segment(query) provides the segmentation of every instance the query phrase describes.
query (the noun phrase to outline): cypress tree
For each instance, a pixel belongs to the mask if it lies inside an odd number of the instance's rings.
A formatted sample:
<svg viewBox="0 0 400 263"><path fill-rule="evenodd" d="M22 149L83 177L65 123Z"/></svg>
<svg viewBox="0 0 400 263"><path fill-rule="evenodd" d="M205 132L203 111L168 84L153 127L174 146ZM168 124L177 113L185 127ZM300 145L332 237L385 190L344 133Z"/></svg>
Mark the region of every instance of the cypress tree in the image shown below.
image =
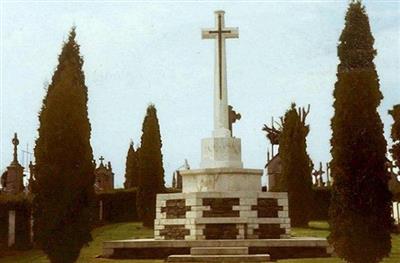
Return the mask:
<svg viewBox="0 0 400 263"><path fill-rule="evenodd" d="M394 122L391 129L391 137L394 143L390 151L395 162L395 166L399 168L400 168L400 104L394 106L392 110L389 111L389 113L393 118Z"/></svg>
<svg viewBox="0 0 400 263"><path fill-rule="evenodd" d="M289 214L292 226L307 226L309 219L309 215L311 211L312 197L312 180L311 176L312 168L311 162L306 150L306 137L309 132L309 126L304 123L308 112L303 109L296 110L296 106L293 102L290 109L284 115L282 129L279 139L279 153L282 164L282 171L278 185L278 191L287 191L289 203Z"/></svg>
<svg viewBox="0 0 400 263"><path fill-rule="evenodd" d="M386 142L383 135L383 125L379 115L377 109L383 97L379 89L379 81L373 60L377 52L373 47L374 39L370 29L369 20L364 7L359 1L352 1L348 9L345 20L345 26L340 37L338 48L338 56L340 60L337 73L337 80L333 94L335 100L333 105L335 113L331 121L332 132L331 145L331 153L333 158L331 162L331 171L333 176L332 197L330 212L330 219L331 231L329 239L339 257L353 263L377 263L390 253L391 247L390 231L391 227L391 195L388 189L388 181L389 177L385 167Z"/></svg>
<svg viewBox="0 0 400 263"><path fill-rule="evenodd" d="M124 186L126 189L133 188L138 186L139 166L138 154L138 150L135 151L133 144L133 142L132 141L129 147L126 159L125 179Z"/></svg>
<svg viewBox="0 0 400 263"><path fill-rule="evenodd" d="M147 109L146 115L144 119L142 129L141 146L139 154L139 181L137 195L137 206L138 214L144 225L150 227L154 226L156 199L156 194L164 192L164 173L161 149L162 145L159 124L157 116L157 112L155 106L151 104Z"/></svg>
<svg viewBox="0 0 400 263"><path fill-rule="evenodd" d="M73 262L78 258L81 248L91 240L90 206L94 191L94 170L92 149L90 143L90 137L91 127L89 122L87 104L88 98L84 75L82 70L83 62L76 39L75 27L70 32L68 39L64 44L58 60L58 65L55 71L45 97L39 117L40 125L34 151L36 163L36 180L32 190L34 194L33 207L35 238L39 245L47 255L51 262Z"/></svg>
<svg viewBox="0 0 400 263"><path fill-rule="evenodd" d="M393 141L393 144L391 150L390 148L390 152L394 161L394 166L398 168L396 169L400 169L400 104L394 106L392 110L389 110L389 114L393 117L394 123L392 124L391 131L391 137ZM397 178L400 174L400 171L398 170L397 173L393 173L390 180L389 181L389 190L392 192L394 201L395 200L399 200L400 198L400 185L398 182Z"/></svg>

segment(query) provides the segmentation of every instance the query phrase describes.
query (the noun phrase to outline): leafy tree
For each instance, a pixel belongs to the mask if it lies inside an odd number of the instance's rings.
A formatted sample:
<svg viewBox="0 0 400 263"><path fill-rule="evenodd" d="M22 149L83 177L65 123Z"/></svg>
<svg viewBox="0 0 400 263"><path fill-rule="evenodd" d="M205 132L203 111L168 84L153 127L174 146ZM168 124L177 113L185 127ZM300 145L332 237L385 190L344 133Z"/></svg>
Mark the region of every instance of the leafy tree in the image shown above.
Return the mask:
<svg viewBox="0 0 400 263"><path fill-rule="evenodd" d="M84 74L82 70L83 62L76 39L75 27L70 32L68 39L64 44L58 60L58 65L55 71L45 97L39 117L40 125L34 151L36 163L36 180L32 190L34 194L33 207L35 238L39 245L47 255L51 262L73 262L78 258L81 248L91 240L91 224L90 220L91 202L94 192L94 170L92 149L90 143L90 137L91 127L89 122L87 105L88 97Z"/></svg>
<svg viewBox="0 0 400 263"><path fill-rule="evenodd" d="M161 149L162 145L159 125L155 106L151 104L147 109L146 115L144 119L142 129L141 146L139 154L139 180L137 196L137 204L138 214L145 226L152 227L154 224L156 200L156 194L159 193L164 192L164 173Z"/></svg>
<svg viewBox="0 0 400 263"><path fill-rule="evenodd" d="M124 186L126 189L131 188L137 187L138 185L139 167L138 152L139 148L135 151L133 144L133 142L132 141L129 147L126 159L126 163L125 178Z"/></svg>
<svg viewBox="0 0 400 263"><path fill-rule="evenodd" d="M338 55L341 63L338 65L337 80L333 94L335 99L333 106L335 112L331 122L332 131L331 148L332 159L331 166L333 178L332 199L330 210L330 222L332 230L328 240L334 247L337 254L348 262L357 263L377 263L390 253L391 247L390 231L391 227L391 195L388 189L388 174L385 168L386 141L383 135L383 125L379 115L377 109L383 97L379 89L379 81L373 60L377 52L373 47L374 39L371 33L368 17L364 8L359 1L352 1L347 11L345 27L340 37L338 48Z"/></svg>
<svg viewBox="0 0 400 263"><path fill-rule="evenodd" d="M300 109L296 110L296 106L293 102L290 109L285 114L282 125L282 129L279 138L279 153L282 164L282 170L276 191L288 191L289 213L291 220L292 226L307 226L311 210L312 198L312 177L311 179L312 165L306 150L306 137L309 132L309 126L304 123L309 110Z"/></svg>

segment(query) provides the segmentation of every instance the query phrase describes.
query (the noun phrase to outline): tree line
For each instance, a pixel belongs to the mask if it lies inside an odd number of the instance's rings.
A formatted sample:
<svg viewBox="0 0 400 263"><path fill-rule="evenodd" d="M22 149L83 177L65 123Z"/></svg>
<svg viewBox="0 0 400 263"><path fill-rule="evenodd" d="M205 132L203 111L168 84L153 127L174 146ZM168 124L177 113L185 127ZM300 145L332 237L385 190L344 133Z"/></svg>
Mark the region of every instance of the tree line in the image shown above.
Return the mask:
<svg viewBox="0 0 400 263"><path fill-rule="evenodd" d="M380 88L379 79L373 60L377 53L373 46L374 40L365 8L360 1L351 1L345 19L345 26L340 36L337 51L340 63L337 67L337 80L334 87L333 96L334 115L331 120L332 135L331 140L331 173L333 178L331 204L329 210L329 222L331 230L328 240L339 257L351 263L371 263L380 262L384 257L389 256L391 249L391 232L393 228L392 209L392 196L388 184L391 175L387 167L391 162L387 156L387 143L384 137L383 124L377 110L383 97ZM293 226L307 226L312 208L312 191L311 172L313 165L306 151L306 137L309 131L309 126L305 124L306 111L302 108L297 109L293 103L282 119L279 131L265 125L263 130L270 133L266 136L279 142L279 153L282 164L282 173L273 191L288 191L289 215ZM400 168L400 105L396 105L389 112L394 121L391 130L393 145L389 150L396 167Z"/></svg>
<svg viewBox="0 0 400 263"><path fill-rule="evenodd" d="M64 44L58 59L58 64L44 98L39 116L39 124L38 135L34 151L36 163L35 181L32 186L35 242L47 255L51 262L73 262L78 258L81 248L92 240L91 234L92 226L90 214L94 205L94 171L95 167L90 139L91 128L87 108L88 96L83 69L83 59L80 54L80 48L76 41L76 31L73 27L67 40ZM164 191L164 173L161 150L162 145L156 107L151 104L147 109L143 124L141 140L141 147L135 151L132 143L128 150L127 171L128 177L125 183L126 188L137 187L137 212L144 225L150 227L154 224L156 194Z"/></svg>
<svg viewBox="0 0 400 263"><path fill-rule="evenodd" d="M359 1L352 1L347 11L344 28L340 37L337 51L340 62L337 68L337 80L333 91L335 113L331 120L332 136L331 142L333 186L330 219L331 233L328 239L339 256L349 262L378 262L391 252L390 232L391 226L391 195L388 189L389 178L386 167L387 143L383 135L383 125L377 110L383 97L379 88L379 81L373 60L377 56L366 10ZM81 248L92 240L90 214L94 192L94 171L93 154L90 142L91 127L89 122L87 105L88 97L80 48L76 41L76 33L73 27L58 59L58 64L44 98L39 116L39 129L34 152L36 163L36 179L32 187L35 241L52 262L74 262L78 257ZM282 189L289 191L290 216L294 225L305 225L308 221L307 214L310 202L312 164L306 150L306 138L310 128L305 122L307 112L293 104L285 114L279 144L283 164ZM161 153L162 143L155 105L149 105L143 122L140 146L135 150L132 142L129 146L126 163L125 188L137 187L137 211L145 225L152 226L155 215L155 194L164 192L164 172ZM391 133L394 143L391 153L398 167L400 160L400 105L396 105L390 112L395 121Z"/></svg>

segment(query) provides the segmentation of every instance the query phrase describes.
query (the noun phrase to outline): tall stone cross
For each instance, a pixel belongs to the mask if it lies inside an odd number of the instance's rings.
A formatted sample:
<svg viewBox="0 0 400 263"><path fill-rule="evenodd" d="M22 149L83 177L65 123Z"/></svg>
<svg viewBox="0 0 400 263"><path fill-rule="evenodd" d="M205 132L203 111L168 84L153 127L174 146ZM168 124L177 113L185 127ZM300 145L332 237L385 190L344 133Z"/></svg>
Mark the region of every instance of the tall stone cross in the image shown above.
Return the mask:
<svg viewBox="0 0 400 263"><path fill-rule="evenodd" d="M214 93L214 128L213 137L227 137L231 136L229 128L229 121L228 104L227 93L226 62L225 39L232 38L239 38L238 28L226 28L224 21L224 11L216 11L215 14L216 28L210 29L202 29L202 39L215 39L215 50L215 77L214 86L215 84Z"/></svg>
<svg viewBox="0 0 400 263"><path fill-rule="evenodd" d="M17 149L17 145L18 147L19 141L17 135L17 133L14 133L14 138L12 139L12 143L14 146L13 159L12 163L14 164L18 164Z"/></svg>

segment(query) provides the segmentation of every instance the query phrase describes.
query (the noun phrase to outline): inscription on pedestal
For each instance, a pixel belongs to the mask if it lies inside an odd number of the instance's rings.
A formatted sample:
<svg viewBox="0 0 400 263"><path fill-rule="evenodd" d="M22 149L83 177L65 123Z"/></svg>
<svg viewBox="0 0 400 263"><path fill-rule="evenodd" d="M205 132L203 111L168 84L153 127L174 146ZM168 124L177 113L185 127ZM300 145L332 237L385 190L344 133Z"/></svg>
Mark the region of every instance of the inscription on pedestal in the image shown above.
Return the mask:
<svg viewBox="0 0 400 263"><path fill-rule="evenodd" d="M161 230L160 231L160 236L163 236L165 240L184 240L186 235L190 235L190 230L185 228L185 225L165 225L165 228Z"/></svg>
<svg viewBox="0 0 400 263"><path fill-rule="evenodd" d="M236 239L239 232L236 226L236 224L206 224L203 233L206 239Z"/></svg>
<svg viewBox="0 0 400 263"><path fill-rule="evenodd" d="M280 229L280 224L259 224L259 227L256 229L254 229L254 234L258 235L258 238L261 239L279 239L281 234L285 234L285 229L281 228Z"/></svg>
<svg viewBox="0 0 400 263"><path fill-rule="evenodd" d="M239 217L240 215L240 211L235 211L233 210L233 206L239 205L239 198L204 198L203 201L203 206L210 206L210 210L208 211L203 211L203 217Z"/></svg>
<svg viewBox="0 0 400 263"><path fill-rule="evenodd" d="M254 211L257 211L258 217L259 218L267 218L278 217L278 211L283 211L283 206L279 206L278 203L277 199L273 198L258 198L257 201L257 205L254 205L250 208Z"/></svg>
<svg viewBox="0 0 400 263"><path fill-rule="evenodd" d="M165 207L161 207L161 211L162 213L166 212L166 218L169 219L182 218L186 218L186 211L191 211L191 207L190 206L186 206L186 203L185 199L171 199L173 200L168 200L166 201L166 205Z"/></svg>

